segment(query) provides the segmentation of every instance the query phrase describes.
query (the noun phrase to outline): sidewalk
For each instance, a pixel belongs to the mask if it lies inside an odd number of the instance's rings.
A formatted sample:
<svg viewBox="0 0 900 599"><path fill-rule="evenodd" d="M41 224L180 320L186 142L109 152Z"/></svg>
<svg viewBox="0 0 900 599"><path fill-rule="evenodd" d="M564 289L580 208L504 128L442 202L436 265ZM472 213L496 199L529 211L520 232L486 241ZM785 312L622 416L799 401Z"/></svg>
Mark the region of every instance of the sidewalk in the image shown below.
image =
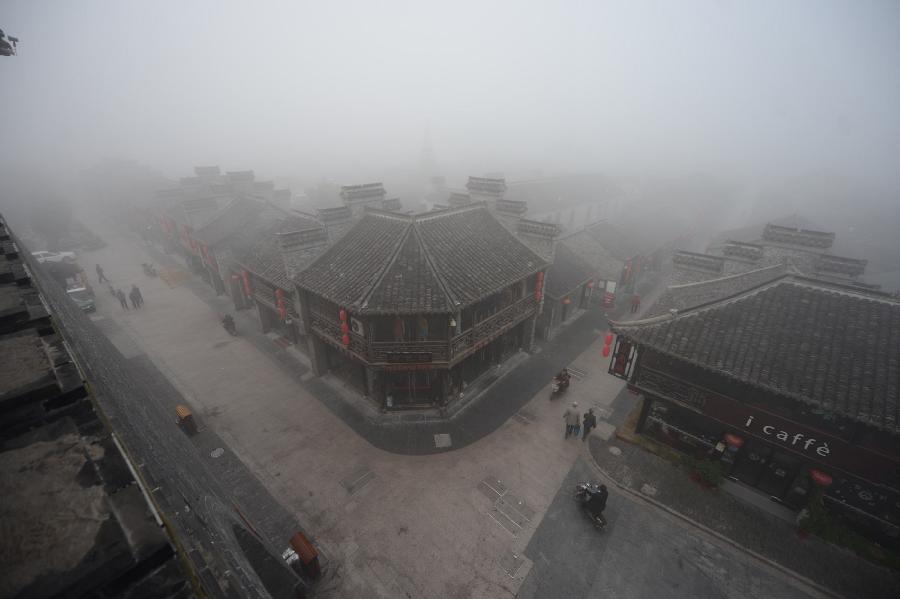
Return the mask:
<svg viewBox="0 0 900 599"><path fill-rule="evenodd" d="M618 486L641 496L645 499L781 569L790 571L842 597L894 598L900 585L900 575L875 565L846 550L826 543L814 537L802 539L797 535L796 526L720 490L707 490L692 481L685 472L668 461L637 446L614 437L607 441L592 436L589 440L589 450L597 467ZM614 403L616 415L620 416L635 400L624 389Z"/></svg>

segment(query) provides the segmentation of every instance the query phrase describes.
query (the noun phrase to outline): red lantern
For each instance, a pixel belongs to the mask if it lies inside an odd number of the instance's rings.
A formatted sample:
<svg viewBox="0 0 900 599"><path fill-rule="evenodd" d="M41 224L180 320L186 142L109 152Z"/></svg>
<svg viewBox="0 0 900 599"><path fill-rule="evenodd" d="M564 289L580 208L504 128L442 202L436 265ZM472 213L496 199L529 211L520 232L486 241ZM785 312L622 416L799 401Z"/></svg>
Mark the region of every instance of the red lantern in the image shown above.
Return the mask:
<svg viewBox="0 0 900 599"><path fill-rule="evenodd" d="M340 327L340 329L343 334L347 334L349 331L349 325L345 322L343 322Z"/></svg>
<svg viewBox="0 0 900 599"><path fill-rule="evenodd" d="M540 282L542 282L544 278L544 273L543 271L539 271L537 274L537 280Z"/></svg>
<svg viewBox="0 0 900 599"><path fill-rule="evenodd" d="M611 345L614 339L614 337L612 333L608 333L605 335L604 344L607 346Z"/></svg>
<svg viewBox="0 0 900 599"><path fill-rule="evenodd" d="M339 320L342 322L346 322L347 318L347 314L346 310L342 309L339 312Z"/></svg>
<svg viewBox="0 0 900 599"><path fill-rule="evenodd" d="M588 282L587 286L589 289L593 289L595 285L595 284L593 280Z"/></svg>
<svg viewBox="0 0 900 599"><path fill-rule="evenodd" d="M740 437L736 435L729 433L725 433L724 437L727 444L734 447L739 448L744 444L744 440Z"/></svg>
<svg viewBox="0 0 900 599"><path fill-rule="evenodd" d="M571 304L571 299L567 297L563 299L562 303L565 305L567 305Z"/></svg>
<svg viewBox="0 0 900 599"><path fill-rule="evenodd" d="M252 296L252 290L250 282L249 273L246 269L242 273L243 282L244 286L244 290L247 297Z"/></svg>
<svg viewBox="0 0 900 599"><path fill-rule="evenodd" d="M345 333L342 337L342 342L344 346L349 346L350 342L350 338L349 334Z"/></svg>
<svg viewBox="0 0 900 599"><path fill-rule="evenodd" d="M607 357L610 355L611 349L610 345L604 345L602 351L602 353L603 357Z"/></svg>
<svg viewBox="0 0 900 599"><path fill-rule="evenodd" d="M832 484L833 480L831 476L819 470L814 469L810 471L810 476L814 483L822 487L826 487Z"/></svg>

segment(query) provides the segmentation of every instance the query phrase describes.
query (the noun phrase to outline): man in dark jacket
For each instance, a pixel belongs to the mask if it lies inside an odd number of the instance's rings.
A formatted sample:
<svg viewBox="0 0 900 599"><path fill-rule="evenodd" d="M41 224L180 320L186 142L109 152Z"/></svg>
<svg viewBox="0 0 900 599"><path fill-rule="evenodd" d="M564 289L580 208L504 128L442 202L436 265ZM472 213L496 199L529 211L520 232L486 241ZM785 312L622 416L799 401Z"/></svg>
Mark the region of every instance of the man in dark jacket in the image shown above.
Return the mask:
<svg viewBox="0 0 900 599"><path fill-rule="evenodd" d="M585 441L591 430L597 425L596 418L593 412L593 407L588 412L584 414L583 419L583 432L582 441Z"/></svg>

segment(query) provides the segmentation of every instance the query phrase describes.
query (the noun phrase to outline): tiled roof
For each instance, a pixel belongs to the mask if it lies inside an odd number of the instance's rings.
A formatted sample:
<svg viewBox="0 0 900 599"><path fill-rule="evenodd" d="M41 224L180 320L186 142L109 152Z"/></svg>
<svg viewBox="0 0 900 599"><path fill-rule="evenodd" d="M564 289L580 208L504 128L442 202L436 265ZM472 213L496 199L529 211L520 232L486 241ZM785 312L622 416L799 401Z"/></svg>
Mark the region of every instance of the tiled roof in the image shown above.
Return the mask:
<svg viewBox="0 0 900 599"><path fill-rule="evenodd" d="M591 266L579 257L569 248L563 244L559 244L556 249L553 262L547 271L545 291L548 297L557 299L561 298L588 281L593 277L594 271Z"/></svg>
<svg viewBox="0 0 900 599"><path fill-rule="evenodd" d="M312 218L293 214L277 220L274 224L270 224L256 235L256 242L250 246L248 250L234 257L238 263L261 278L284 290L292 290L292 284L287 274L279 243L278 234L303 230L322 226Z"/></svg>
<svg viewBox="0 0 900 599"><path fill-rule="evenodd" d="M894 432L900 432L900 319L900 302L881 294L864 292L850 287L789 275L743 293L677 314L624 323L611 323L615 331L645 346L745 383L776 392L819 407L827 413L837 414Z"/></svg>
<svg viewBox="0 0 900 599"><path fill-rule="evenodd" d="M200 242L213 247L254 221L256 217L267 206L264 202L243 198L235 200L219 212L214 219L201 228L197 230L194 236Z"/></svg>
<svg viewBox="0 0 900 599"><path fill-rule="evenodd" d="M479 203L468 207L414 216L392 214L371 210L345 235L303 272L296 283L301 287L347 307L361 311L392 313L444 312L459 309L541 269L546 264L510 233Z"/></svg>
<svg viewBox="0 0 900 599"><path fill-rule="evenodd" d="M681 311L743 292L783 276L787 271L786 265L781 263L722 277L703 280L686 284L668 286L659 298L649 310L647 316L666 314L671 310Z"/></svg>

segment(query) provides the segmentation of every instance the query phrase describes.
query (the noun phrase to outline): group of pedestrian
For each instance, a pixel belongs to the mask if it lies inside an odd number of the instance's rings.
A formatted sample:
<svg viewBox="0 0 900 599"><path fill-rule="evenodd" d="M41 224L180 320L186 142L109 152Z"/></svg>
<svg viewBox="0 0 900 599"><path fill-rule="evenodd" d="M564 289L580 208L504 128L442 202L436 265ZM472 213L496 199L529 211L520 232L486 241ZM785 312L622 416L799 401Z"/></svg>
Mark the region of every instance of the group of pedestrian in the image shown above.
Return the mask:
<svg viewBox="0 0 900 599"><path fill-rule="evenodd" d="M131 309L136 309L141 308L144 304L144 299L140 290L136 284L133 284L127 296L122 289L115 289L110 283L110 291L119 301L123 309L129 310L129 298L131 303ZM105 275L101 266L97 263L96 268L99 283L109 283L108 279Z"/></svg>
<svg viewBox="0 0 900 599"><path fill-rule="evenodd" d="M578 408L578 402L573 402L569 408L567 408L563 416L566 426L564 439L568 439L571 435L577 438L581 434L581 440L585 441L593 428L596 427L596 419L593 408L590 408L583 416Z"/></svg>

